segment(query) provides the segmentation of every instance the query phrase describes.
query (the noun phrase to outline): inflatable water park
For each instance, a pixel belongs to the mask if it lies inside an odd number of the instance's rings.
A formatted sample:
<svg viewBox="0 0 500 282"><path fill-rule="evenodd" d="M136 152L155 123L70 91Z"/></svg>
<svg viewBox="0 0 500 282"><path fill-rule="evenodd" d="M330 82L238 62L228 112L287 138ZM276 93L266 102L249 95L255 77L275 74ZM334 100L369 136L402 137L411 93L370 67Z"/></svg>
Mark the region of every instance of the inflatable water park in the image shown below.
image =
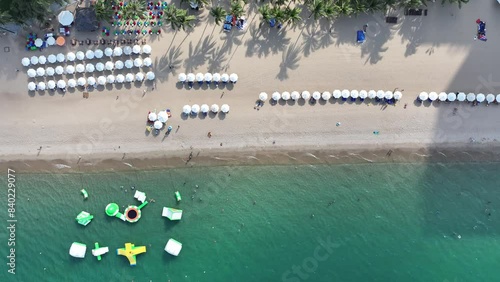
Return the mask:
<svg viewBox="0 0 500 282"><path fill-rule="evenodd" d="M134 205L127 206L122 214L120 211L119 205L113 202L106 205L105 210L106 215L112 217L116 217L124 221L131 223L137 222L141 217L141 209L145 207L148 203L146 199L146 193L136 190L134 196L140 203L138 206ZM116 249L117 255L126 257L132 267L137 264L137 255L146 253L146 246L136 246L132 243L125 243L125 247ZM73 242L70 247L69 252L71 257L82 259L86 257L87 245L79 242ZM162 216L167 218L171 221L180 221L182 218L183 210L170 207L163 207ZM178 256L182 248L182 243L172 238L170 238L165 246L164 251L173 256ZM101 261L103 255L109 252L109 247L102 247L98 242L94 242L94 247L91 251L92 255L97 258L98 261ZM81 211L76 218L77 223L86 227L95 217L86 211ZM175 191L174 194L177 202L181 202L181 196L179 191ZM85 200L88 199L88 192L84 189L80 190Z"/></svg>

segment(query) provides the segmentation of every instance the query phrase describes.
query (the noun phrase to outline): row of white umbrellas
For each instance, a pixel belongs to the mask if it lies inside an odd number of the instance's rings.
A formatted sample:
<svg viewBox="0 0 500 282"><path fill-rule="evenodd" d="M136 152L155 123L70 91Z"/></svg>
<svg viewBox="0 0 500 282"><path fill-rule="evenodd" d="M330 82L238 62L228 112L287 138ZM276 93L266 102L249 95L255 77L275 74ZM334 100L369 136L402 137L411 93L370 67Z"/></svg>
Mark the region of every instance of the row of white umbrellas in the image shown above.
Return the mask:
<svg viewBox="0 0 500 282"><path fill-rule="evenodd" d="M58 80L57 83L53 80L49 80L47 83L43 82L39 82L38 84L34 82L28 82L28 90L32 91L36 90L55 89L57 84L57 88L64 88L68 87L73 88L77 86L94 85L102 85L116 83L122 83L126 82L129 83L135 81L143 81L145 78L149 80L154 80L155 76L153 72L149 72L145 75L142 73L136 73L135 75L131 73L124 75L120 74L115 76L113 75L104 76L100 76L96 78L92 77L85 78L81 77L77 79L69 79L67 82L63 80Z"/></svg>
<svg viewBox="0 0 500 282"><path fill-rule="evenodd" d="M206 104L202 104L201 106L197 104L195 104L191 106L189 105L184 105L183 108L183 113L187 115L191 114L195 115L199 113L199 112L207 114L210 111L214 113L218 113L220 111L219 110L226 114L229 112L230 108L228 104L224 104L219 108L220 107L216 104L212 104L210 107Z"/></svg>
<svg viewBox="0 0 500 282"><path fill-rule="evenodd" d="M147 54L151 54L151 46L145 45L141 48L138 44L132 47L128 46L123 47L116 47L113 49L108 47L104 51L100 49L94 50L88 50L85 52L81 51L75 52L69 52L65 55L61 53L57 54L51 54L46 57L42 55L43 56L32 56L31 58L25 57L22 60L22 65L26 67L32 65L44 64L48 63L52 64L57 62L61 63L67 61L72 62L76 60L81 61L85 60L100 59L104 56L111 57L118 57L123 55L140 54L142 53Z"/></svg>
<svg viewBox="0 0 500 282"><path fill-rule="evenodd" d="M204 82L209 83L214 82L216 83L221 82L225 83L229 82L236 83L238 80L238 75L234 73L233 73L229 75L226 73L222 74L222 75L218 73L211 74L213 73L197 73L196 75L193 73L184 74L186 73L180 73L178 77L179 82L183 83L187 81L187 82L191 83L195 81L199 83L203 83Z"/></svg>
<svg viewBox="0 0 500 282"><path fill-rule="evenodd" d="M326 101L333 97L333 98L337 99L341 98L346 99L350 98L355 99L359 98L362 99L373 99L377 98L380 99L395 100L399 100L402 98L402 94L399 90L395 92L379 90L379 91L372 90L368 91L362 90L361 91L355 90L334 90L333 93L327 91L323 92L315 91L312 94L308 91L302 91L301 93L297 91L292 91L291 93L286 91L281 93L279 92L273 92L271 96L272 100L277 101L281 99L285 100L285 101L290 99L295 100L301 99L309 100L311 97L316 100L322 99ZM259 95L259 99L262 101L266 101L268 98L268 94L262 91Z"/></svg>
<svg viewBox="0 0 500 282"><path fill-rule="evenodd" d="M465 101L472 102L476 101L480 103L486 101L489 103L491 103L495 101L500 103L500 94L494 95L496 94L486 94L480 93L476 95L475 93L470 93L466 94L462 92L457 93L453 92L448 93L442 92L439 93L435 92L426 93L428 92L421 92L419 95L419 99L422 101L428 100L433 101L451 101L449 102L458 101Z"/></svg>
<svg viewBox="0 0 500 282"><path fill-rule="evenodd" d="M87 72L102 71L106 70L111 71L114 69L121 69L125 68L130 69L134 67L151 66L152 62L150 58L146 58L143 60L139 58L134 59L136 60L127 60L123 62L119 60L114 62L109 61L105 63L100 62L96 64L78 64L75 66L69 65L64 68L61 66L43 68L41 67L37 68L36 70L31 68L27 70L27 74L29 77L46 76L44 75L51 76L55 74L59 75L66 74L82 73Z"/></svg>

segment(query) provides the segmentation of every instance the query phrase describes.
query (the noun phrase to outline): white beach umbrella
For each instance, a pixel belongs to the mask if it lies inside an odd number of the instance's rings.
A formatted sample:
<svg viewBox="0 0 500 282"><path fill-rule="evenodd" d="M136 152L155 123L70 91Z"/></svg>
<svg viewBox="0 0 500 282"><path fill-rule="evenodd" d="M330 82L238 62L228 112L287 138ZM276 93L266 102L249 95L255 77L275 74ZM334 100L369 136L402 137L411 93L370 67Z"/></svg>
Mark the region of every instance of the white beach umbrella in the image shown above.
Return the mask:
<svg viewBox="0 0 500 282"><path fill-rule="evenodd" d="M309 100L311 96L310 92L308 91L302 91L301 96L304 100ZM273 94L274 96L274 93Z"/></svg>
<svg viewBox="0 0 500 282"><path fill-rule="evenodd" d="M131 59L127 60L126 60L124 64L127 69L131 69L134 65L133 60L129 60Z"/></svg>
<svg viewBox="0 0 500 282"><path fill-rule="evenodd" d="M421 92L419 95L419 99L422 101L424 101L428 99L429 97L428 93L426 92Z"/></svg>
<svg viewBox="0 0 500 282"><path fill-rule="evenodd" d="M37 76L41 77L45 75L45 69L41 67L39 67L39 69L38 67L36 71L37 75Z"/></svg>
<svg viewBox="0 0 500 282"><path fill-rule="evenodd" d="M443 92L440 92L438 96L438 99L441 101L446 101L448 96L447 93Z"/></svg>
<svg viewBox="0 0 500 282"><path fill-rule="evenodd" d="M58 54L57 54L56 58L57 62L60 62L61 63L65 61L66 59L64 55L65 54L60 53Z"/></svg>
<svg viewBox="0 0 500 282"><path fill-rule="evenodd" d="M36 65L40 62L39 61L37 56L32 56L30 60L30 61L32 65Z"/></svg>
<svg viewBox="0 0 500 282"><path fill-rule="evenodd" d="M368 98L370 99L374 99L378 96L376 94L378 93L374 90L369 90L368 93Z"/></svg>
<svg viewBox="0 0 500 282"><path fill-rule="evenodd" d="M230 108L228 104L223 104L221 107L221 111L226 114L229 112Z"/></svg>
<svg viewBox="0 0 500 282"><path fill-rule="evenodd" d="M137 74L136 72L135 79L137 81L143 81L144 79L144 74L140 72L138 72Z"/></svg>
<svg viewBox="0 0 500 282"><path fill-rule="evenodd" d="M194 114L198 114L200 110L200 106L197 104L195 104L191 106L191 112Z"/></svg>
<svg viewBox="0 0 500 282"><path fill-rule="evenodd" d="M151 67L152 65L152 59L148 57L143 60L143 65L147 67Z"/></svg>
<svg viewBox="0 0 500 282"><path fill-rule="evenodd" d="M211 105L211 108L210 108L213 113L217 113L219 110L219 106L216 104Z"/></svg>
<svg viewBox="0 0 500 282"><path fill-rule="evenodd" d="M229 78L231 82L236 83L238 80L238 75L234 73L232 73Z"/></svg>
<svg viewBox="0 0 500 282"><path fill-rule="evenodd" d="M359 91L359 98L362 99L366 99L368 96L368 92L366 90L363 90ZM398 93L397 91L395 94L395 99L396 97L396 93Z"/></svg>
<svg viewBox="0 0 500 282"><path fill-rule="evenodd" d="M396 100L400 100L402 97L402 92L398 91L394 92L394 99Z"/></svg>
<svg viewBox="0 0 500 282"><path fill-rule="evenodd" d="M106 77L104 76L99 76L97 79L97 83L100 85L105 85L106 83Z"/></svg>
<svg viewBox="0 0 500 282"><path fill-rule="evenodd" d="M301 96L299 92L297 91L292 91L291 94L291 99L295 101L301 98Z"/></svg>
<svg viewBox="0 0 500 282"><path fill-rule="evenodd" d="M216 83L220 82L221 78L221 75L218 73L214 73L212 76L212 81L216 82Z"/></svg>
<svg viewBox="0 0 500 282"><path fill-rule="evenodd" d="M341 95L342 93L342 98L346 99L349 98L350 94L350 91L346 89L343 89Z"/></svg>
<svg viewBox="0 0 500 282"><path fill-rule="evenodd" d="M204 78L204 75L201 73L197 73L196 76L196 81L201 82L203 82Z"/></svg>
<svg viewBox="0 0 500 282"><path fill-rule="evenodd" d="M95 68L93 64L86 64L85 67L86 72L92 73L93 71L94 73Z"/></svg>
<svg viewBox="0 0 500 282"><path fill-rule="evenodd" d="M153 80L155 79L155 75L154 72L150 71L146 73L146 78L149 80Z"/></svg>
<svg viewBox="0 0 500 282"><path fill-rule="evenodd" d="M76 54L76 59L81 61L82 60L86 59L85 58L85 54L81 51L78 51Z"/></svg>
<svg viewBox="0 0 500 282"><path fill-rule="evenodd" d="M476 99L476 95L474 93L470 93L466 95L468 96L466 97L468 102L472 102Z"/></svg>
<svg viewBox="0 0 500 282"><path fill-rule="evenodd" d="M104 69L104 64L100 62L99 62L95 65L95 69L98 71L103 71Z"/></svg>
<svg viewBox="0 0 500 282"><path fill-rule="evenodd" d="M495 99L497 103L500 103L500 94L497 94L496 97L496 99Z"/></svg>
<svg viewBox="0 0 500 282"><path fill-rule="evenodd" d="M38 61L39 59L39 64L40 64L44 65L47 61L46 57L42 55L43 56L39 56Z"/></svg>
<svg viewBox="0 0 500 282"><path fill-rule="evenodd" d="M54 68L52 67L47 67L46 70L46 75L49 76L53 76L55 72Z"/></svg>
<svg viewBox="0 0 500 282"><path fill-rule="evenodd" d="M30 65L30 63L31 63L29 58L25 57L22 59L22 65L26 67Z"/></svg>
<svg viewBox="0 0 500 282"><path fill-rule="evenodd" d="M317 91L314 91L312 94L312 98L316 100L319 100L321 97L321 93Z"/></svg>
<svg viewBox="0 0 500 282"><path fill-rule="evenodd" d="M142 52L145 54L150 54L152 50L151 46L149 45L144 45L142 48Z"/></svg>
<svg viewBox="0 0 500 282"><path fill-rule="evenodd" d="M73 24L74 18L74 17L72 13L70 11L64 10L65 11L61 11L58 15L58 19L59 23L63 26L67 26L71 25L72 22Z"/></svg>
<svg viewBox="0 0 500 282"><path fill-rule="evenodd" d="M51 36L47 38L47 41L46 41L49 46L53 46L56 42L55 38L52 36Z"/></svg>
<svg viewBox="0 0 500 282"><path fill-rule="evenodd" d="M64 68L61 66L56 66L55 71L56 74L58 75L62 75L64 72Z"/></svg>
<svg viewBox="0 0 500 282"><path fill-rule="evenodd" d="M103 57L104 54L102 50L100 49L98 49L94 51L94 54L95 58L99 59Z"/></svg>
<svg viewBox="0 0 500 282"><path fill-rule="evenodd" d="M118 74L116 77L116 82L119 83L123 83L125 80L125 76L121 74Z"/></svg>
<svg viewBox="0 0 500 282"><path fill-rule="evenodd" d="M127 73L125 77L125 81L127 82L131 82L134 81L135 77L132 73Z"/></svg>
<svg viewBox="0 0 500 282"><path fill-rule="evenodd" d="M484 101L486 97L485 96L483 93L479 93L478 95L477 93L476 100L476 101L480 103Z"/></svg>
<svg viewBox="0 0 500 282"><path fill-rule="evenodd" d="M134 66L137 67L142 67L143 63L141 58L136 58L133 62Z"/></svg>
<svg viewBox="0 0 500 282"><path fill-rule="evenodd" d="M82 64L77 64L75 68L76 72L81 73L83 73L85 70L85 66Z"/></svg>
<svg viewBox="0 0 500 282"><path fill-rule="evenodd" d="M95 56L94 51L90 50L87 50L85 54L86 59L90 60L94 59Z"/></svg>
<svg viewBox="0 0 500 282"><path fill-rule="evenodd" d="M274 101L277 101L281 99L281 94L278 92L273 92L272 96L271 96Z"/></svg>
<svg viewBox="0 0 500 282"><path fill-rule="evenodd" d="M63 80L58 80L57 85L57 87L62 89L66 88L66 82Z"/></svg>
<svg viewBox="0 0 500 282"><path fill-rule="evenodd" d="M132 49L132 52L135 54L140 54L141 52L141 47L138 45L134 45Z"/></svg>
<svg viewBox="0 0 500 282"><path fill-rule="evenodd" d="M158 114L158 120L163 123L166 123L168 120L168 115L166 111L160 111Z"/></svg>
<svg viewBox="0 0 500 282"><path fill-rule="evenodd" d="M159 130L160 129L163 127L163 123L161 121L157 120L156 122L155 120L153 127L154 125L154 128Z"/></svg>
<svg viewBox="0 0 500 282"><path fill-rule="evenodd" d="M332 96L330 92L326 91L322 93L321 98L326 101L328 101Z"/></svg>
<svg viewBox="0 0 500 282"><path fill-rule="evenodd" d="M351 90L350 97L351 95L351 98L357 99L359 96L359 91L355 90Z"/></svg>
<svg viewBox="0 0 500 282"><path fill-rule="evenodd" d="M430 92L429 95L429 100L434 101L438 98L438 94L435 92Z"/></svg>
<svg viewBox="0 0 500 282"><path fill-rule="evenodd" d="M447 94L447 100L452 102L456 100L457 96L456 93L452 92L451 92Z"/></svg>
<svg viewBox="0 0 500 282"><path fill-rule="evenodd" d="M67 84L69 88L73 88L76 87L77 83L78 82L74 79L69 79L67 83Z"/></svg>
<svg viewBox="0 0 500 282"><path fill-rule="evenodd" d="M382 90L378 90L376 96L378 99L383 99L385 96L385 92Z"/></svg>
<svg viewBox="0 0 500 282"><path fill-rule="evenodd" d="M125 46L123 49L123 53L128 56L129 55L132 53L132 48L129 46Z"/></svg>
<svg viewBox="0 0 500 282"><path fill-rule="evenodd" d="M85 86L85 85L87 82L85 78L84 77L80 77L79 79L78 77L77 84L80 86Z"/></svg>
<svg viewBox="0 0 500 282"><path fill-rule="evenodd" d="M183 108L183 113L187 115L191 113L191 106L187 105L184 105Z"/></svg>
<svg viewBox="0 0 500 282"><path fill-rule="evenodd" d="M194 82L195 78L195 75L192 73L188 73L187 76L187 81L190 82Z"/></svg>
<svg viewBox="0 0 500 282"><path fill-rule="evenodd" d="M457 96L457 100L460 101L465 101L466 99L466 94L464 92L460 92Z"/></svg>
<svg viewBox="0 0 500 282"><path fill-rule="evenodd" d="M115 82L115 76L113 75L108 75L106 78L106 82L109 84L111 84Z"/></svg>
<svg viewBox="0 0 500 282"><path fill-rule="evenodd" d="M341 98L342 94L343 93L339 90L334 90L333 92L333 96L336 100L337 99Z"/></svg>
<svg viewBox="0 0 500 282"><path fill-rule="evenodd" d="M34 42L35 46L37 47L41 47L43 44L43 40L41 38L37 38Z"/></svg>
<svg viewBox="0 0 500 282"><path fill-rule="evenodd" d="M112 71L114 69L114 65L113 62L109 61L108 60L105 64L105 69L109 71Z"/></svg>
<svg viewBox="0 0 500 282"><path fill-rule="evenodd" d="M95 85L96 83L96 79L93 77L88 77L87 79L87 83L90 85Z"/></svg>
<svg viewBox="0 0 500 282"><path fill-rule="evenodd" d="M262 91L259 95L259 100L264 101L265 101L269 98L268 97L267 93L263 92Z"/></svg>
<svg viewBox="0 0 500 282"><path fill-rule="evenodd" d="M104 51L104 55L110 57L113 55L113 49L112 49L108 47L108 49L107 47Z"/></svg>
<svg viewBox="0 0 500 282"><path fill-rule="evenodd" d="M57 59L56 55L52 54L50 54L47 58L48 62L52 64L56 62L57 60Z"/></svg>
<svg viewBox="0 0 500 282"><path fill-rule="evenodd" d="M148 120L151 121L156 121L158 118L156 113L154 112L150 112L148 116Z"/></svg>
<svg viewBox="0 0 500 282"><path fill-rule="evenodd" d="M286 101L290 99L290 93L286 91L281 94L281 98Z"/></svg>
<svg viewBox="0 0 500 282"><path fill-rule="evenodd" d="M210 73L205 73L205 74L204 78L205 82L210 83L212 80L212 74Z"/></svg>
<svg viewBox="0 0 500 282"><path fill-rule="evenodd" d="M187 78L185 73L180 73L178 76L178 81L183 83L184 82L186 81L186 77Z"/></svg>
<svg viewBox="0 0 500 282"><path fill-rule="evenodd" d="M489 95L486 95L486 101L489 103L491 103L495 101L495 95L491 94L487 94Z"/></svg>
<svg viewBox="0 0 500 282"><path fill-rule="evenodd" d="M37 86L34 82L29 82L28 85L28 90L32 91L36 90Z"/></svg>
<svg viewBox="0 0 500 282"><path fill-rule="evenodd" d="M75 53L71 52L69 52L68 54L67 52L66 59L66 60L71 62L75 61L76 57Z"/></svg>
<svg viewBox="0 0 500 282"><path fill-rule="evenodd" d="M123 51L121 47L115 47L113 50L113 56L117 57L122 55L123 53Z"/></svg>
<svg viewBox="0 0 500 282"><path fill-rule="evenodd" d="M37 88L38 90L42 90L42 91L46 89L46 85L45 82L39 82Z"/></svg>
<svg viewBox="0 0 500 282"><path fill-rule="evenodd" d="M66 66L66 70L65 70L67 74L73 74L75 71L75 67L71 65L67 65L69 66Z"/></svg>
<svg viewBox="0 0 500 282"><path fill-rule="evenodd" d="M385 99L389 100L393 99L394 96L392 91L386 91L384 97Z"/></svg>
<svg viewBox="0 0 500 282"><path fill-rule="evenodd" d="M209 109L209 106L206 104L202 104L200 108L201 112L204 113L208 113Z"/></svg>
<svg viewBox="0 0 500 282"><path fill-rule="evenodd" d="M124 65L124 64L121 60L117 60L116 62L115 60L115 68L119 70L123 69Z"/></svg>
<svg viewBox="0 0 500 282"><path fill-rule="evenodd" d="M227 83L229 80L229 75L226 73L225 73L221 75L221 80L223 83Z"/></svg>
<svg viewBox="0 0 500 282"><path fill-rule="evenodd" d="M50 89L55 89L56 85L55 81L53 80L49 80L47 83L47 88Z"/></svg>

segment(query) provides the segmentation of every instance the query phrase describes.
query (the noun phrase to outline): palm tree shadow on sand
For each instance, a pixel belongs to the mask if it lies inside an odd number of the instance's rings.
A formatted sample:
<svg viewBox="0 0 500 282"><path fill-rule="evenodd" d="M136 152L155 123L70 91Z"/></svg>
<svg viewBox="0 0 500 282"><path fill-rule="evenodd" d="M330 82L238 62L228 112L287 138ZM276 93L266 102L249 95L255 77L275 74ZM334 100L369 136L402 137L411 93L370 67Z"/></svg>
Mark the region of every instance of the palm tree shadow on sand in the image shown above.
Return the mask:
<svg viewBox="0 0 500 282"><path fill-rule="evenodd" d="M298 68L299 66L301 48L294 45L290 45L287 50L284 51L282 55L282 61L280 65L280 70L276 77L281 80L284 81L282 80L288 79L288 70L294 70Z"/></svg>
<svg viewBox="0 0 500 282"><path fill-rule="evenodd" d="M212 53L212 56L209 56L208 67L208 71L213 73L220 72L222 71L222 67L225 63L227 60L228 51L227 48L223 47L219 47L215 49L214 49Z"/></svg>
<svg viewBox="0 0 500 282"><path fill-rule="evenodd" d="M266 57L271 54L277 54L281 52L285 51L286 46L290 44L291 39L286 37L287 33L286 30L271 29L267 26L260 27L257 25L251 27L249 31L251 36L245 43L247 47L246 54L244 54L248 57L252 57L256 53L259 58L263 56Z"/></svg>
<svg viewBox="0 0 500 282"><path fill-rule="evenodd" d="M177 68L181 63L181 59L179 58L182 54L179 48L175 48L173 45L174 48L171 48L168 53L158 58L156 58L153 66L153 70L157 78L160 82L164 82L168 80L170 75L176 67Z"/></svg>
<svg viewBox="0 0 500 282"><path fill-rule="evenodd" d="M191 41L189 47L188 58L184 61L184 65L186 69L186 72L192 72L200 66L204 64L211 57L210 54L213 50L215 46L215 40L211 37L205 37L202 43L200 41L194 49Z"/></svg>

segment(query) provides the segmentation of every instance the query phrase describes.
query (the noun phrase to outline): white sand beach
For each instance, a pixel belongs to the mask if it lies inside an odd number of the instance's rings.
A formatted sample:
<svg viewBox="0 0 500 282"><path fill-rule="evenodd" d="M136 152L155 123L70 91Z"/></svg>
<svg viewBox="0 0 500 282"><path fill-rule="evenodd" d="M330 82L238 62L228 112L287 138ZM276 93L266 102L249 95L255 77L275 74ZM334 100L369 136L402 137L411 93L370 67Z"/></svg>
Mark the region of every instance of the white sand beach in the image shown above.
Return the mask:
<svg viewBox="0 0 500 282"><path fill-rule="evenodd" d="M149 158L185 157L192 151L196 152L195 157L236 155L257 156L269 151L290 152L382 150L405 148L418 150L435 146L498 146L500 138L500 105L493 104L487 107L484 103L474 107L467 103L416 103L415 99L421 91L451 92L500 93L500 83L498 47L500 40L500 5L495 1L472 1L461 8L429 3L428 16L404 16L402 11L390 13L399 17L399 24L387 24L381 14L339 19L331 25L324 21L314 24L307 19L308 11L303 12L305 28L285 26L281 31L264 26L259 27L260 19L254 4L247 7L248 26L245 31L222 32L222 28L214 25L207 10L201 11L200 21L190 34L180 31L171 42L175 34L167 28L159 37L147 37L152 48L153 69L157 77L154 91L149 83L91 91L88 99L83 98L81 89L65 93L28 92L26 69L20 65L22 57L96 48L85 46L52 47L36 54L23 50L23 36L5 36L0 45L10 47L10 52L1 52L0 87L0 158L5 165L14 160L22 169L29 166L23 161L56 160L60 164L93 166L106 158L120 162ZM272 105L267 101L259 111L253 108L260 92L289 91L332 91L336 89L392 90L404 90L402 100L395 105L384 106L366 101L361 103L322 101L312 105L303 102ZM189 89L177 83L177 75L182 72L217 72L238 73L239 81L233 86L214 89L204 87ZM167 123L175 128L167 138L163 129L157 137L145 132L147 112L170 108L173 116ZM202 104L230 104L230 114L204 117L182 117L182 105ZM487 22L487 42L474 40L477 17ZM365 44L359 45L355 42L356 31L366 23L368 27ZM92 34L78 36L83 39L96 35Z"/></svg>

